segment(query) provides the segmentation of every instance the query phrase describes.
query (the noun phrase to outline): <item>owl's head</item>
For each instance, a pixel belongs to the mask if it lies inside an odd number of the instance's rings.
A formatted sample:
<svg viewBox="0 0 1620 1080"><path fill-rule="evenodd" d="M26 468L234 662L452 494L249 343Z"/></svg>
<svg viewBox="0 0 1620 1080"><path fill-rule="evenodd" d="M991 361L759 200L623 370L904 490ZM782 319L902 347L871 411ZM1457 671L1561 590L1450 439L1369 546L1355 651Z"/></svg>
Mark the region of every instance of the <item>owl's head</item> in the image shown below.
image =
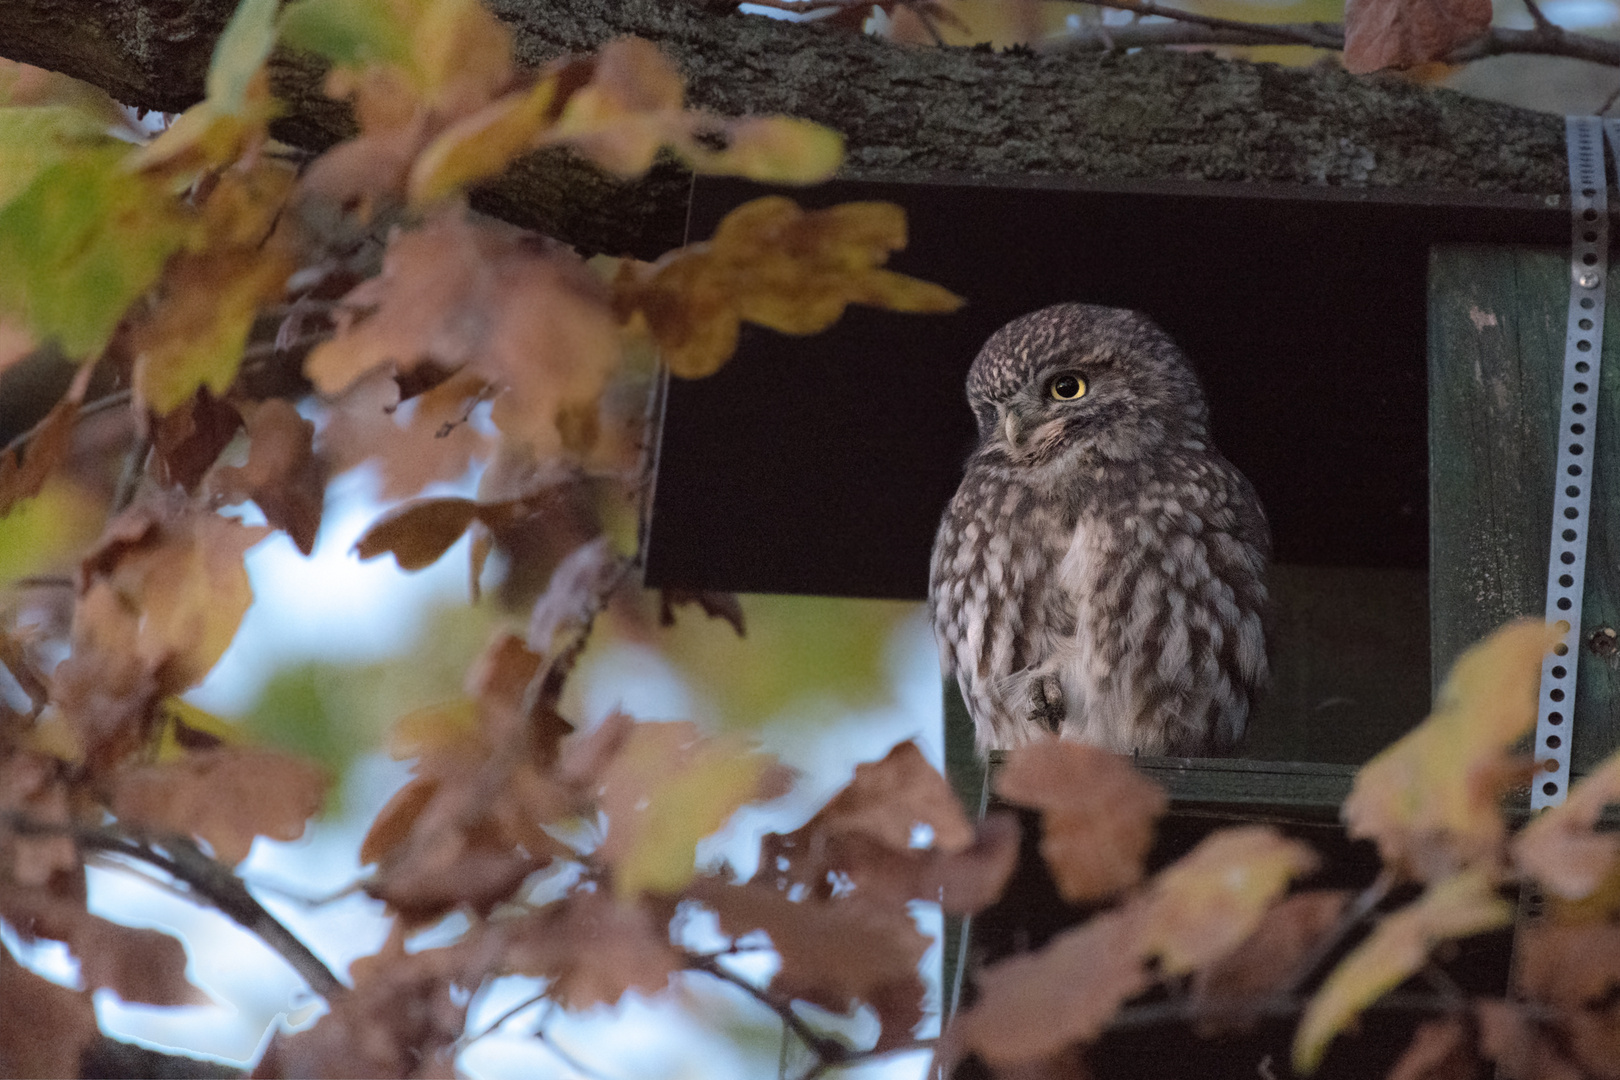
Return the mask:
<svg viewBox="0 0 1620 1080"><path fill-rule="evenodd" d="M1205 437L1208 412L1197 380L1182 352L1157 325L1141 314L1127 310L1072 303L1049 307L1013 320L990 336L968 372L967 395L978 421L981 449L997 447L1022 465L1047 461L1073 447L1083 447L1105 459L1134 459L1172 441Z"/></svg>

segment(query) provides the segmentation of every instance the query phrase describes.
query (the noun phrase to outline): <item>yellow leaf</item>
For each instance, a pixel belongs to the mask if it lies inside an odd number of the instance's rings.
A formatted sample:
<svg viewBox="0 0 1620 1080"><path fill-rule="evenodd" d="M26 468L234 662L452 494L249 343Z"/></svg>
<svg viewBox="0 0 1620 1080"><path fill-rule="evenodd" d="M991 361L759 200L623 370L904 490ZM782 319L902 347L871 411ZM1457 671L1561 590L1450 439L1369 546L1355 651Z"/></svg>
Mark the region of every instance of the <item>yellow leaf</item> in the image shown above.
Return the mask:
<svg viewBox="0 0 1620 1080"><path fill-rule="evenodd" d="M700 739L693 724L681 723L635 723L619 753L604 771L600 804L608 819L608 832L598 853L614 868L614 892L623 900L644 892L675 893L695 876L695 844L721 827L737 809L749 802L781 794L782 773L771 756L753 751L734 739Z"/></svg>
<svg viewBox="0 0 1620 1080"><path fill-rule="evenodd" d="M1329 1042L1366 1008L1412 976L1428 960L1429 954L1440 942L1493 930L1512 921L1514 911L1493 889L1483 870L1465 870L1431 886L1415 902L1384 918L1368 938L1343 959L1311 999L1294 1037L1294 1070L1311 1073L1321 1062Z"/></svg>
<svg viewBox="0 0 1620 1080"><path fill-rule="evenodd" d="M475 746L483 739L477 702L463 698L414 710L399 718L389 735L388 748L392 757L399 759L418 757L438 750L460 746Z"/></svg>
<svg viewBox="0 0 1620 1080"><path fill-rule="evenodd" d="M0 207L25 191L42 170L67 158L75 147L112 146L105 133L107 127L99 118L67 104L0 107Z"/></svg>
<svg viewBox="0 0 1620 1080"><path fill-rule="evenodd" d="M1292 879L1311 871L1318 861L1308 847L1265 825L1220 830L1205 839L1191 852L1158 874L1152 882L1143 941L1145 954L1160 956L1163 972L1172 976L1188 973L1224 957L1252 933L1275 898L1285 890Z"/></svg>
<svg viewBox="0 0 1620 1080"><path fill-rule="evenodd" d="M527 91L507 95L459 121L438 135L420 154L411 167L407 193L412 206L419 207L441 199L481 179L497 174L530 145L552 108L556 91L556 78L548 78Z"/></svg>
<svg viewBox="0 0 1620 1080"><path fill-rule="evenodd" d="M241 113L248 107L251 83L268 59L275 44L278 0L243 0L216 43L205 85L206 96L218 111L230 115Z"/></svg>
<svg viewBox="0 0 1620 1080"><path fill-rule="evenodd" d="M740 319L791 334L811 334L825 329L841 316L846 305L857 303L909 312L952 312L963 300L936 285L879 268L891 252L906 246L904 210L881 202L851 203L808 213L783 196L768 196L739 206L722 220L712 240L672 252L648 268L623 263L616 284L615 310L626 323L639 313L645 320L673 374L690 379L716 372L734 352Z"/></svg>
<svg viewBox="0 0 1620 1080"><path fill-rule="evenodd" d="M171 697L160 706L159 713L162 722L158 735L158 742L155 760L160 763L174 761L195 750L240 743L244 740L244 732L233 724L178 697Z"/></svg>
<svg viewBox="0 0 1620 1080"><path fill-rule="evenodd" d="M47 481L37 495L18 502L6 516L0 518L0 588L26 576L57 570L73 564L84 546L93 541L106 515L99 500L77 485L65 480Z"/></svg>
<svg viewBox="0 0 1620 1080"><path fill-rule="evenodd" d="M790 117L748 117L724 122L719 135L726 145L720 150L709 150L700 138L687 138L678 145L679 152L698 172L725 175L737 175L768 183L815 184L832 178L843 161L844 140L837 132L812 122Z"/></svg>
<svg viewBox="0 0 1620 1080"><path fill-rule="evenodd" d="M1498 859L1505 831L1497 800L1515 772L1507 750L1534 724L1541 661L1560 636L1555 628L1538 620L1520 620L1507 625L1461 655L1439 694L1433 714L1422 724L1371 760L1357 775L1342 812L1351 836L1375 839L1384 861L1428 881L1444 877L1467 864Z"/></svg>
<svg viewBox="0 0 1620 1080"><path fill-rule="evenodd" d="M180 256L171 264L161 305L136 329L132 345L135 353L134 382L136 396L157 414L165 414L191 400L200 387L206 387L217 397L222 397L235 381L246 342L260 305L280 298L294 265L278 248L268 246L257 250L239 249Z"/></svg>

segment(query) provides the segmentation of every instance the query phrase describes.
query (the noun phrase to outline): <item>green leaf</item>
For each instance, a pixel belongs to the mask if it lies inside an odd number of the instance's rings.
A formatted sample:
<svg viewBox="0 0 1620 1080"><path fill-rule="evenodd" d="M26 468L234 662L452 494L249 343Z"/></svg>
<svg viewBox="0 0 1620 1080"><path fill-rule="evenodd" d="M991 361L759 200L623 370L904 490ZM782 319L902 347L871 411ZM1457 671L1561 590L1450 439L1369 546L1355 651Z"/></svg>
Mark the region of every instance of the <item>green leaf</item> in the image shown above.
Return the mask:
<svg viewBox="0 0 1620 1080"><path fill-rule="evenodd" d="M242 0L216 44L206 82L206 97L218 111L228 114L243 112L250 82L268 58L275 44L278 0Z"/></svg>
<svg viewBox="0 0 1620 1080"><path fill-rule="evenodd" d="M116 145L105 133L105 125L100 119L81 108L68 105L18 106L0 108L0 207L9 202L28 188L42 170L61 161L72 153L76 146L101 145Z"/></svg>
<svg viewBox="0 0 1620 1080"><path fill-rule="evenodd" d="M105 514L98 501L78 486L64 482L47 483L37 496L18 502L6 516L0 518L0 588L27 576L64 568L74 563L83 547L93 540L103 524Z"/></svg>
<svg viewBox="0 0 1620 1080"><path fill-rule="evenodd" d="M175 204L147 178L122 168L127 147L110 146L79 150L39 171L27 188L0 211L0 309L16 316L42 340L55 339L68 356L78 358L97 354L104 348L129 306L155 283L170 255L187 242L192 229Z"/></svg>
<svg viewBox="0 0 1620 1080"><path fill-rule="evenodd" d="M338 67L358 67L370 64L391 64L408 67L412 52L409 28L401 24L395 6L384 0L298 0L283 9L280 27L281 39L287 46L316 53Z"/></svg>

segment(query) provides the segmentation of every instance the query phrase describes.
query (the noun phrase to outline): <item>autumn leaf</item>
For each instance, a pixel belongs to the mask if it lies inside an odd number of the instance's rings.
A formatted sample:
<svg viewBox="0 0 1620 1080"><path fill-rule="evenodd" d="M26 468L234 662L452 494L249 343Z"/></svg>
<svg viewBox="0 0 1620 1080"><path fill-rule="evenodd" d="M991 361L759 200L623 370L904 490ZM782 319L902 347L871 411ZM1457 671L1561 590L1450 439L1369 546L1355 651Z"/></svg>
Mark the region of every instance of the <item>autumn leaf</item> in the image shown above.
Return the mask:
<svg viewBox="0 0 1620 1080"><path fill-rule="evenodd" d="M289 842L303 835L307 820L319 809L328 781L317 767L299 758L267 750L240 746L199 751L171 764L134 766L117 775L111 801L112 810L127 827L195 835L208 842L217 858L232 866L246 858L256 835Z"/></svg>
<svg viewBox="0 0 1620 1080"><path fill-rule="evenodd" d="M648 995L668 988L670 975L684 967L680 954L672 946L665 916L654 917L648 906L600 892L572 892L563 899L501 923L503 971L551 980L546 994L567 1009L582 1010L599 1004L614 1005L631 989Z"/></svg>
<svg viewBox="0 0 1620 1080"><path fill-rule="evenodd" d="M1287 838L1268 825L1222 829L1203 840L1195 849L1156 875L1147 894L1142 941L1147 953L1159 957L1163 973L1173 976L1188 973L1226 956L1256 929L1270 904L1295 878L1313 870L1318 860L1305 844Z"/></svg>
<svg viewBox="0 0 1620 1080"><path fill-rule="evenodd" d="M68 791L58 760L42 752L20 751L0 757L0 812L23 815L44 827L66 827L72 820ZM23 836L8 828L0 831L0 882L9 881L26 888L45 885L58 877L81 872L82 857L72 839L63 833Z"/></svg>
<svg viewBox="0 0 1620 1080"><path fill-rule="evenodd" d="M1453 1016L1423 1023L1414 1034L1411 1042L1388 1074L1388 1080L1466 1080L1478 1075L1478 1061L1473 1052L1473 1035L1461 1018Z"/></svg>
<svg viewBox="0 0 1620 1080"><path fill-rule="evenodd" d="M559 83L555 75L526 90L514 92L457 121L435 137L413 161L406 184L408 201L414 207L426 206L483 179L497 174L530 147L554 110Z"/></svg>
<svg viewBox="0 0 1620 1080"><path fill-rule="evenodd" d="M29 189L41 172L70 158L79 151L92 148L120 149L107 135L108 118L65 103L40 104L21 108L19 103L0 108L0 207Z"/></svg>
<svg viewBox="0 0 1620 1080"><path fill-rule="evenodd" d="M1513 909L1497 895L1485 870L1473 867L1430 885L1417 901L1383 918L1370 935L1339 963L1309 1002L1295 1037L1292 1061L1297 1072L1310 1073L1318 1066L1330 1041L1367 1007L1419 970L1439 942L1478 934L1509 924Z"/></svg>
<svg viewBox="0 0 1620 1080"><path fill-rule="evenodd" d="M98 1033L95 1009L90 995L61 987L19 965L5 948L0 948L0 1001L6 1002L6 1022L0 1025L0 1075L23 1077L73 1077L81 1074L80 1056Z"/></svg>
<svg viewBox="0 0 1620 1080"><path fill-rule="evenodd" d="M910 848L915 827L925 825L931 834L931 846L953 853L964 849L973 841L973 831L953 789L912 740L897 744L881 761L856 765L853 780L819 811L811 823L827 836L856 833L868 835L899 851Z"/></svg>
<svg viewBox="0 0 1620 1080"><path fill-rule="evenodd" d="M1620 837L1612 832L1597 832L1596 825L1606 806L1620 801L1620 755L1613 755L1572 787L1565 802L1536 816L1513 841L1512 850L1517 867L1561 899L1574 901L1590 897L1615 869Z"/></svg>
<svg viewBox="0 0 1620 1080"><path fill-rule="evenodd" d="M1074 1043L1095 1039L1124 1002L1148 989L1150 980L1141 957L1142 920L1138 909L1105 911L1076 928L1058 933L1042 949L993 963L976 974L979 998L948 1030L946 1057L975 1050L994 1068L1047 1058Z"/></svg>
<svg viewBox="0 0 1620 1080"><path fill-rule="evenodd" d="M236 379L246 343L259 307L280 298L293 267L291 259L272 245L254 250L232 249L177 257L165 275L163 297L152 315L138 324L131 341L135 353L134 386L139 401L156 413L165 414L184 404L203 386L216 396L223 396Z"/></svg>
<svg viewBox="0 0 1620 1080"><path fill-rule="evenodd" d="M793 901L785 893L759 881L737 886L707 876L694 882L686 894L718 913L722 931L733 938L764 930L782 961L769 986L773 993L803 1000L837 1013L848 1012L857 1002L872 1006L883 1026L875 1048L880 1050L903 1043L921 1018L925 989L917 970L929 944L903 907L840 899Z"/></svg>
<svg viewBox="0 0 1620 1080"><path fill-rule="evenodd" d="M1541 661L1560 636L1554 627L1535 620L1520 620L1504 627L1460 656L1438 696L1434 711L1426 721L1372 759L1358 773L1341 812L1351 836L1374 839L1385 862L1427 881L1442 878L1464 865L1498 860L1505 831L1497 800L1515 773L1507 751L1534 723Z"/></svg>
<svg viewBox="0 0 1620 1080"><path fill-rule="evenodd" d="M216 42L205 84L205 99L185 111L159 137L132 156L132 168L149 170L162 167L183 172L224 165L239 157L249 145L263 140L274 109L265 65L275 44L278 0L242 0Z"/></svg>
<svg viewBox="0 0 1620 1080"><path fill-rule="evenodd" d="M703 739L691 722L637 723L601 773L596 788L597 802L608 819L608 832L596 854L614 870L613 892L624 901L644 892L674 893L696 874L694 859L697 842L720 828L743 804L775 798L786 791L790 774L769 755L747 749L736 738Z"/></svg>
<svg viewBox="0 0 1620 1080"><path fill-rule="evenodd" d="M174 692L199 682L228 647L253 597L243 560L246 550L269 534L269 528L244 526L233 520L166 504L138 504L110 523L101 543L84 558L81 609L76 615L75 636L81 640L131 641L133 652L151 672L162 672L165 685ZM82 601L101 591L108 601L86 606Z"/></svg>
<svg viewBox="0 0 1620 1080"><path fill-rule="evenodd" d="M234 404L216 397L205 389L199 389L183 406L163 415L149 417L149 429L152 445L152 458L148 469L164 486L178 486L194 494L210 470L243 427L242 415Z"/></svg>
<svg viewBox="0 0 1620 1080"><path fill-rule="evenodd" d="M291 404L281 399L269 399L251 408L245 421L251 441L247 463L241 467L224 466L215 471L208 486L213 494L227 504L250 498L259 506L269 524L287 532L303 555L311 555L322 514L325 490L325 467L313 451L314 424L302 418Z"/></svg>
<svg viewBox="0 0 1620 1080"><path fill-rule="evenodd" d="M428 483L465 477L472 463L490 458L494 442L479 426L466 421L487 390L484 381L466 372L402 402L398 384L387 372L379 371L362 379L331 404L319 437L320 455L337 475L364 462L373 461L381 475L380 499L395 501L417 495Z"/></svg>
<svg viewBox="0 0 1620 1080"><path fill-rule="evenodd" d="M1127 759L1078 743L1052 739L1014 749L995 778L996 793L1004 800L1042 812L1041 851L1060 893L1073 903L1102 899L1135 885L1142 877L1144 860L1152 843L1156 821L1169 806L1164 790L1137 772Z"/></svg>
<svg viewBox="0 0 1620 1080"><path fill-rule="evenodd" d="M746 637L746 621L740 602L735 594L702 590L691 590L679 588L664 588L659 591L659 625L666 627L673 626L676 620L674 609L683 605L697 604L708 617L723 619L730 624L740 638Z"/></svg>
<svg viewBox="0 0 1620 1080"><path fill-rule="evenodd" d="M889 254L906 246L904 211L890 203L851 203L817 211L803 211L789 199L770 195L739 206L723 219L711 240L674 251L649 266L623 262L615 286L614 308L622 321L643 318L673 374L691 379L712 374L734 353L741 320L753 322L786 334L818 333L836 321L850 302L908 312L950 312L963 302L944 288L880 268Z"/></svg>
<svg viewBox="0 0 1620 1080"><path fill-rule="evenodd" d="M1489 0L1348 0L1344 16L1344 66L1350 73L1363 74L1390 67L1406 68L1446 58L1454 49L1484 34L1490 25L1493 10Z"/></svg>
<svg viewBox="0 0 1620 1080"><path fill-rule="evenodd" d="M75 552L94 539L105 518L105 509L93 494L68 480L53 480L44 483L38 493L14 504L0 521L0 587L22 578L63 568L72 564Z"/></svg>
<svg viewBox="0 0 1620 1080"><path fill-rule="evenodd" d="M1306 891L1284 898L1269 909L1249 937L1216 962L1202 967L1194 976L1191 993L1196 1012L1208 1018L1200 1027L1205 1034L1249 1025L1255 1018L1248 1008L1281 989L1318 942L1339 922L1349 896L1341 890Z"/></svg>
<svg viewBox="0 0 1620 1080"><path fill-rule="evenodd" d="M412 45L410 28L400 16L401 6L389 0L295 0L284 7L279 23L281 37L288 47L316 53L339 67L357 68L369 65L404 66L410 62Z"/></svg>
<svg viewBox="0 0 1620 1080"><path fill-rule="evenodd" d="M594 409L608 376L619 360L619 338L601 286L578 259L509 227L471 221L455 208L436 216L419 229L392 235L380 276L360 285L346 297L336 337L313 350L305 370L322 394L338 394L370 371L387 366L402 374L429 362L450 373L466 368L497 388L491 419L505 434L530 441L544 452L564 447L566 439L558 420L573 410Z"/></svg>
<svg viewBox="0 0 1620 1080"><path fill-rule="evenodd" d="M375 521L356 542L353 550L363 561L392 553L401 569L413 572L430 566L455 544L481 512L480 504L456 496L415 500L390 509Z"/></svg>
<svg viewBox="0 0 1620 1080"><path fill-rule="evenodd" d="M68 357L79 358L100 353L130 305L154 284L169 257L193 236L193 226L158 184L124 168L124 149L110 146L76 150L72 155L37 172L29 185L0 209L0 264L8 269L0 278L0 309L15 317L40 340L56 340Z"/></svg>
<svg viewBox="0 0 1620 1080"><path fill-rule="evenodd" d="M63 461L71 448L74 427L78 417L80 401L70 394L57 403L32 430L31 436L26 442L0 453L0 518L4 518L18 502L38 494L51 474Z"/></svg>

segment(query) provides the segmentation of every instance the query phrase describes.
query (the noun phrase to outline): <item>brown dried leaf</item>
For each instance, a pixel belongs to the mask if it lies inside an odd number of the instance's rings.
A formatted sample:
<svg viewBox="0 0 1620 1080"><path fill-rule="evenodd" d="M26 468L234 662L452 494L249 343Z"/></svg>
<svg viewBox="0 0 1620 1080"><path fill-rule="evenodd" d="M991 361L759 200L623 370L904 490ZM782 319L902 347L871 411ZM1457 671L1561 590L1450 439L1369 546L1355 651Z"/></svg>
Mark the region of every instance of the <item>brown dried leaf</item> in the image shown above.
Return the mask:
<svg viewBox="0 0 1620 1080"><path fill-rule="evenodd" d="M1192 851L1154 877L1147 898L1142 942L1149 954L1158 956L1164 973L1179 976L1224 957L1253 932L1276 896L1285 890L1292 879L1312 871L1319 860L1307 846L1268 826L1226 828L1208 836Z"/></svg>
<svg viewBox="0 0 1620 1080"><path fill-rule="evenodd" d="M5 1019L0 1024L0 1075L15 1077L79 1077L82 1052L99 1033L91 995L70 990L50 982L17 964L5 947L0 944L0 1002L5 1002Z"/></svg>
<svg viewBox="0 0 1620 1080"><path fill-rule="evenodd" d="M956 310L963 301L942 287L881 268L891 252L906 246L905 212L891 203L848 203L823 210L805 211L785 197L767 196L739 206L723 219L711 240L673 251L652 265L623 262L615 286L614 308L623 322L643 317L672 373L683 378L700 378L715 373L734 353L741 320L789 334L812 334L829 327L851 302L906 312L947 312Z"/></svg>
<svg viewBox="0 0 1620 1080"><path fill-rule="evenodd" d="M178 485L193 493L203 478L243 426L242 416L233 404L215 397L205 388L201 388L185 404L153 419L151 425L154 467L159 481L168 486Z"/></svg>
<svg viewBox="0 0 1620 1080"><path fill-rule="evenodd" d="M1508 624L1458 658L1427 720L1375 757L1359 771L1341 812L1351 837L1375 839L1384 862L1428 882L1452 875L1461 866L1481 863L1493 866L1500 860L1505 830L1498 800L1515 773L1508 752L1516 740L1534 724L1541 662L1560 636L1548 623L1525 619Z"/></svg>
<svg viewBox="0 0 1620 1080"><path fill-rule="evenodd" d="M769 936L783 963L769 986L774 992L844 1014L861 1001L875 1008L883 1028L875 1048L882 1049L904 1042L921 1019L925 988L917 970L928 945L903 907L868 903L854 898L795 902L771 886L757 882L734 886L715 878L699 878L685 892L717 912L723 933L735 937L762 930Z"/></svg>
<svg viewBox="0 0 1620 1080"><path fill-rule="evenodd" d="M470 221L460 209L435 215L419 229L392 234L380 276L361 284L348 295L336 336L310 352L305 371L323 394L342 392L368 372L387 365L403 373L430 362L447 371L467 370L499 388L491 416L505 434L531 442L544 452L566 445L558 417L581 410L594 410L609 373L618 365L620 342L603 287L576 257L511 227Z"/></svg>
<svg viewBox="0 0 1620 1080"><path fill-rule="evenodd" d="M680 955L670 944L667 917L655 916L645 904L619 901L604 891L586 892L574 891L561 900L500 925L507 944L502 953L505 971L550 979L549 996L568 1009L584 1009L599 1004L616 1005L624 993L633 989L650 995L667 988L670 975L684 966Z"/></svg>
<svg viewBox="0 0 1620 1080"><path fill-rule="evenodd" d="M1554 894L1566 900L1582 900L1592 895L1616 867L1616 856L1620 851L1620 834L1594 830L1606 806L1620 801L1620 755L1612 756L1571 788L1566 803L1548 810L1532 820L1512 842L1513 859L1522 873L1528 874Z"/></svg>
<svg viewBox="0 0 1620 1080"><path fill-rule="evenodd" d="M470 372L460 373L405 401L397 380L381 370L363 378L332 403L331 411L319 438L320 456L331 463L332 473L340 473L368 461L376 461L382 480L380 497L387 502L413 497L430 483L465 477L473 461L488 459L493 449L492 439L467 418L489 390L485 381Z"/></svg>
<svg viewBox="0 0 1620 1080"><path fill-rule="evenodd" d="M675 622L674 608L689 604L698 604L709 618L724 618L735 630L739 638L746 638L745 616L738 597L732 593L676 588L665 588L660 590L659 597L660 608L659 625L666 627L673 626Z"/></svg>
<svg viewBox="0 0 1620 1080"><path fill-rule="evenodd" d="M1359 75L1391 67L1405 68L1443 59L1459 46L1487 32L1493 15L1490 0L1349 0L1345 9L1343 58L1346 70Z"/></svg>
<svg viewBox="0 0 1620 1080"><path fill-rule="evenodd" d="M897 745L880 762L857 764L852 781L820 810L811 823L827 835L866 834L897 850L909 849L914 828L921 824L932 830L934 847L947 852L960 852L973 842L974 833L954 791L912 740Z"/></svg>
<svg viewBox="0 0 1620 1080"><path fill-rule="evenodd" d="M1239 947L1197 972L1191 985L1195 1011L1211 1018L1202 1029L1207 1033L1248 1027L1255 1018L1247 1008L1282 988L1317 942L1338 923L1348 899L1346 891L1307 891L1283 899L1266 912L1259 925Z"/></svg>
<svg viewBox="0 0 1620 1080"><path fill-rule="evenodd" d="M1472 1080L1479 1075L1479 1063L1473 1051L1472 1034L1460 1017L1450 1017L1423 1023L1414 1034L1413 1039L1389 1073L1386 1080Z"/></svg>
<svg viewBox="0 0 1620 1080"><path fill-rule="evenodd" d="M81 593L74 626L74 642L130 650L171 694L201 681L228 647L253 597L243 560L246 550L271 533L269 528L244 526L236 521L194 509L175 499L159 503L135 505L111 522L98 545L85 558L81 572ZM109 594L104 603L91 602L97 592Z"/></svg>
<svg viewBox="0 0 1620 1080"><path fill-rule="evenodd" d="M1469 936L1507 925L1512 919L1512 909L1497 895L1485 871L1471 868L1429 886L1419 900L1383 918L1371 935L1341 961L1311 999L1297 1029L1293 1052L1294 1069L1302 1073L1315 1070L1332 1039L1368 1006L1416 972L1441 941Z"/></svg>
<svg viewBox="0 0 1620 1080"><path fill-rule="evenodd" d="M1146 990L1151 983L1141 958L1143 924L1137 912L1127 909L1104 912L1079 927L1057 934L1042 950L994 963L977 974L980 997L949 1029L946 1038L953 1051L976 1051L994 1068L1046 1059L1074 1043L1094 1040L1125 1001Z"/></svg>
<svg viewBox="0 0 1620 1080"><path fill-rule="evenodd" d="M46 827L70 825L71 819L67 789L61 764L45 754L20 750L0 758L0 813L21 815L30 821ZM43 886L59 875L74 874L80 870L82 861L75 843L66 835L25 836L12 829L0 826L0 882L10 880L24 887Z"/></svg>
<svg viewBox="0 0 1620 1080"><path fill-rule="evenodd" d="M1620 982L1620 927L1612 924L1586 924L1569 926L1538 922L1524 926L1519 930L1517 984L1532 999L1574 1009L1605 999Z"/></svg>
<svg viewBox="0 0 1620 1080"><path fill-rule="evenodd" d="M303 834L307 820L318 811L328 782L319 768L301 759L267 750L237 746L192 753L171 764L135 766L118 773L110 802L114 813L128 826L197 836L208 842L219 860L233 866L248 856L255 835L290 842Z"/></svg>
<svg viewBox="0 0 1620 1080"><path fill-rule="evenodd" d="M557 760L561 740L573 731L573 726L542 701L533 715L525 717L522 712L528 690L544 658L528 649L520 636L503 631L496 634L485 651L469 670L466 679L466 691L477 703L482 728L492 745L510 745L520 739L527 744L533 764L547 769Z"/></svg>
<svg viewBox="0 0 1620 1080"><path fill-rule="evenodd" d="M213 493L227 504L251 498L265 515L269 524L287 532L303 555L312 553L324 503L326 469L313 452L314 425L300 416L292 404L282 399L270 399L255 406L247 415L247 427L251 442L248 460L243 467L223 467L215 471L210 486Z"/></svg>
<svg viewBox="0 0 1620 1080"><path fill-rule="evenodd" d="M126 1002L165 1006L212 1004L211 999L186 979L187 956L180 940L157 930L124 926L85 913L74 927L68 943L80 962L80 975L88 989L109 988Z"/></svg>
<svg viewBox="0 0 1620 1080"><path fill-rule="evenodd" d="M1519 1080L1586 1080L1586 1074L1565 1058L1555 1043L1513 1002L1485 1000L1477 1003L1476 1010L1479 1021L1481 1048L1485 1055L1497 1061L1503 1076Z"/></svg>
<svg viewBox="0 0 1620 1080"><path fill-rule="evenodd" d="M1152 843L1155 823L1169 805L1164 790L1137 772L1126 759L1094 747L1053 739L1020 747L1011 752L995 783L997 794L1005 800L1042 811L1041 852L1062 895L1073 903L1101 899L1135 885L1142 878L1143 862Z"/></svg>
<svg viewBox="0 0 1620 1080"><path fill-rule="evenodd" d="M401 569L409 571L421 570L433 564L457 542L480 513L480 505L468 498L442 497L415 500L390 509L375 521L357 541L353 549L363 561L388 553L393 554Z"/></svg>
<svg viewBox="0 0 1620 1080"><path fill-rule="evenodd" d="M26 444L0 454L0 517L6 516L19 501L39 494L51 472L68 457L79 410L79 402L70 396L57 403L35 428L33 436Z"/></svg>

